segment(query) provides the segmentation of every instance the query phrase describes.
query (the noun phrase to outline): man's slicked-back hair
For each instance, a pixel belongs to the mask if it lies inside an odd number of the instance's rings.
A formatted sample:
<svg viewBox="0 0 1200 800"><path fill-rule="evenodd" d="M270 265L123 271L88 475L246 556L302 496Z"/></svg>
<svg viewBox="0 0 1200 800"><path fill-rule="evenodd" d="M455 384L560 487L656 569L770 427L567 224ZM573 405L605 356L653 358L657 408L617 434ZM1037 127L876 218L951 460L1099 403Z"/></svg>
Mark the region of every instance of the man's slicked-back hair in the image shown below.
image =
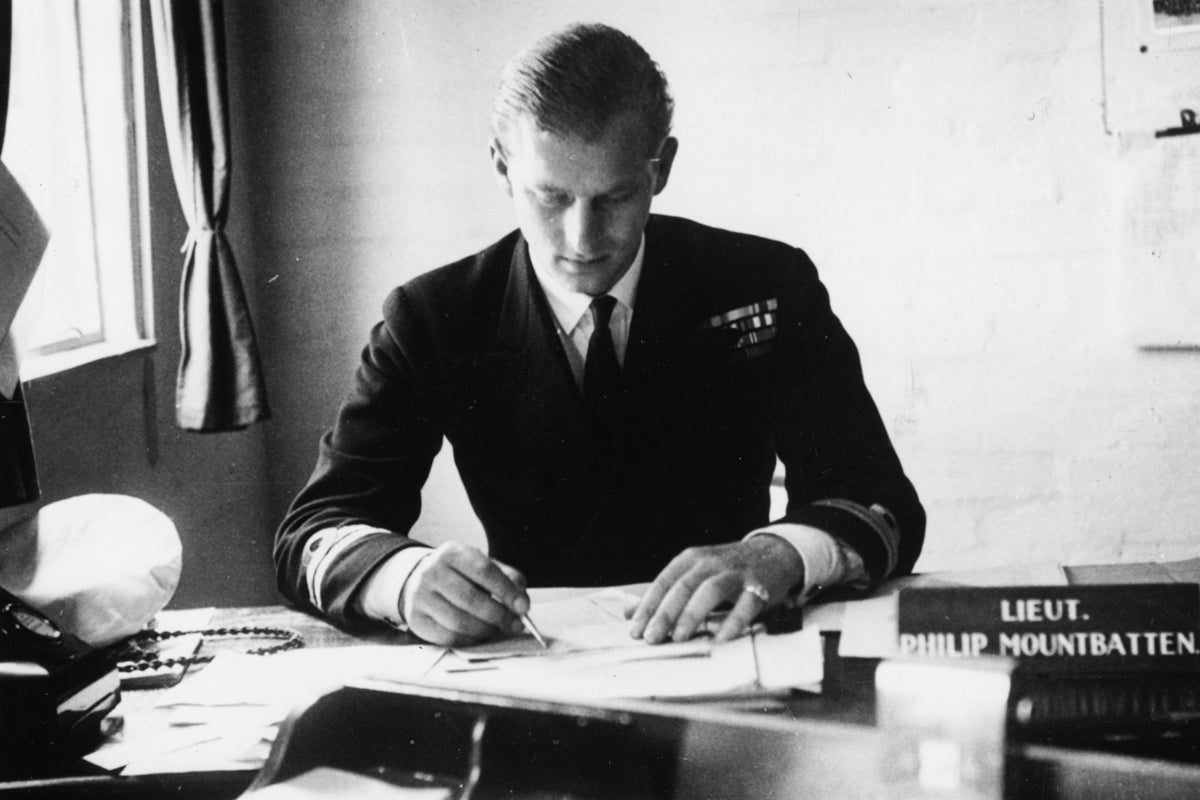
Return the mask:
<svg viewBox="0 0 1200 800"><path fill-rule="evenodd" d="M594 141L612 118L630 111L644 120L649 134L648 147L655 148L670 134L673 106L665 75L633 37L604 24L575 24L541 39L514 57L504 68L492 112L492 131L502 148L507 127L524 113L530 115L539 128L561 135L570 134Z"/></svg>

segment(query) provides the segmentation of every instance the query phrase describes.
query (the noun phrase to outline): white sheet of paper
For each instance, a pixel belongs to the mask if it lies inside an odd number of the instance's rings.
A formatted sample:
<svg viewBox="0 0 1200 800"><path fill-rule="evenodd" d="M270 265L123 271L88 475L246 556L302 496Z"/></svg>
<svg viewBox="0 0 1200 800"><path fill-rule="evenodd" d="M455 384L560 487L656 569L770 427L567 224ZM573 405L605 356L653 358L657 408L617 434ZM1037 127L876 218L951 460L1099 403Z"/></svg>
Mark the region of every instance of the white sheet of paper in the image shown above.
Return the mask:
<svg viewBox="0 0 1200 800"><path fill-rule="evenodd" d="M806 688L823 680L823 659L819 630L808 629L789 634L745 636L716 646L705 638L679 643L584 651L539 657L498 659L485 663L464 661L466 671L433 670L425 681L455 687L530 697L572 700L684 698L767 689Z"/></svg>
<svg viewBox="0 0 1200 800"><path fill-rule="evenodd" d="M958 570L927 573L919 576L919 585L936 585L986 587L997 587L1022 585L1041 586L1063 586L1068 584L1065 570L1060 564L1053 562L1034 562L970 570Z"/></svg>
<svg viewBox="0 0 1200 800"><path fill-rule="evenodd" d="M545 650L530 636L519 636L483 645L455 649L429 673L426 682L527 696L568 699L667 698L706 696L755 689L807 688L822 681L823 662L819 629L810 628L788 635L744 637L716 646L707 637L686 642L652 645L629 636L630 623L624 612L639 600L646 584L601 589L556 590L550 595L531 590L531 615L550 644Z"/></svg>
<svg viewBox="0 0 1200 800"><path fill-rule="evenodd" d="M1049 561L978 570L938 572L906 577L887 582L876 596L864 600L846 602L838 654L845 657L888 658L898 654L898 594L900 589L910 586L960 586L993 587L1024 585L1057 586L1067 585L1066 575L1061 565Z"/></svg>
<svg viewBox="0 0 1200 800"><path fill-rule="evenodd" d="M119 737L86 756L86 760L106 770L122 769L124 775L160 774L184 772L242 770L255 770L264 763L277 726L283 715L279 709L254 708L232 710L226 709L222 719L207 724L179 725L149 716L126 720L125 730Z"/></svg>
<svg viewBox="0 0 1200 800"><path fill-rule="evenodd" d="M1184 560L1165 562L1148 562L1098 565L1075 567L1082 575L1080 582L1086 585L1133 583L1200 583L1200 557ZM1081 578L1078 573L1072 577Z"/></svg>
<svg viewBox="0 0 1200 800"><path fill-rule="evenodd" d="M455 648L454 653L459 657L472 662L519 656L555 655L608 648L639 648L648 646L644 641L629 636L630 623L624 616L624 607L639 600L640 592L637 587L611 587L603 589L555 590L552 594L530 589L531 603L530 616L548 641L549 648L545 649L528 633L468 647Z"/></svg>
<svg viewBox="0 0 1200 800"><path fill-rule="evenodd" d="M264 762L278 725L295 706L357 678L379 677L407 682L421 678L445 652L443 648L426 645L366 645L353 647L301 649L267 656L221 653L209 664L187 676L181 684L164 692L156 704L159 712L141 715L127 715L124 732L89 755L87 760L106 769L124 767L123 774L161 774L179 772L256 769Z"/></svg>
<svg viewBox="0 0 1200 800"><path fill-rule="evenodd" d="M815 628L822 631L841 631L844 626L844 620L847 603L841 601L837 602L824 602L806 606L803 610L803 628Z"/></svg>
<svg viewBox="0 0 1200 800"><path fill-rule="evenodd" d="M29 198L4 164L0 161L0 394L7 398L12 397L19 379L19 368L14 343L9 333L11 325L42 258L49 240L49 233Z"/></svg>
<svg viewBox="0 0 1200 800"><path fill-rule="evenodd" d="M1117 153L1112 162L1115 206L1115 262L1119 267L1117 291L1126 329L1137 346L1193 347L1200 344L1200 320L1195 312L1200 302L1200 271L1197 267L1197 255L1200 251L1200 196L1195 191L1195 176L1200 168L1200 142L1197 136L1160 137L1124 135L1116 137Z"/></svg>
<svg viewBox="0 0 1200 800"><path fill-rule="evenodd" d="M442 800L452 797L451 790L440 788L416 788L396 786L364 775L326 767L318 767L278 783L272 784L244 795L245 800L377 800Z"/></svg>
<svg viewBox="0 0 1200 800"><path fill-rule="evenodd" d="M233 706L289 706L357 678L382 677L397 680L413 680L421 678L445 652L443 648L431 645L364 645L348 647L324 648L307 648L266 656L253 656L236 653L221 653L211 663L176 687L165 693L157 703L159 707L197 706L208 707Z"/></svg>

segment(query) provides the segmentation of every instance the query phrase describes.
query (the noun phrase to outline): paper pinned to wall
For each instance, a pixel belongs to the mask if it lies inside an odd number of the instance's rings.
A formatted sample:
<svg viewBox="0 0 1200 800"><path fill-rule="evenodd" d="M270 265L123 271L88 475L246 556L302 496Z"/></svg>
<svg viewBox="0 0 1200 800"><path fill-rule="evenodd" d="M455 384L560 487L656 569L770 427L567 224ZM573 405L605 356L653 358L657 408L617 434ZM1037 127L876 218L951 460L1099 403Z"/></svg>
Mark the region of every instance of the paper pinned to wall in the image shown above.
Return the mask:
<svg viewBox="0 0 1200 800"><path fill-rule="evenodd" d="M1118 226L1117 254L1121 272L1121 302L1133 344L1146 349L1200 348L1200 135L1154 138L1150 136L1118 136L1120 145L1116 169L1116 195Z"/></svg>
<svg viewBox="0 0 1200 800"><path fill-rule="evenodd" d="M0 393L6 398L12 398L19 378L19 365L15 346L10 331L13 321L43 256L49 240L49 233L29 198L4 164L0 161Z"/></svg>
<svg viewBox="0 0 1200 800"><path fill-rule="evenodd" d="M1184 2L1153 2L1149 0L1136 0L1129 2L1106 2L1100 0L1101 54L1104 83L1104 114L1106 130L1119 133L1150 132L1166 128L1177 122L1181 108L1200 109L1200 84L1195 79L1200 63L1200 25L1196 24L1197 16Z"/></svg>

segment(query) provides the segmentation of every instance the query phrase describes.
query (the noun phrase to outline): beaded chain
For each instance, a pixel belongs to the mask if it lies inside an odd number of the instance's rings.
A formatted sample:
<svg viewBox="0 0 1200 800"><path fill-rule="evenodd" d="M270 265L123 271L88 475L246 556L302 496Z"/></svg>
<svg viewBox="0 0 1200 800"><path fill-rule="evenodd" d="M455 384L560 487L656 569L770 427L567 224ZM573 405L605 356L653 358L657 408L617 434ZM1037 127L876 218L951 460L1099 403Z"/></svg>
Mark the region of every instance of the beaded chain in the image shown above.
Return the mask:
<svg viewBox="0 0 1200 800"><path fill-rule="evenodd" d="M224 627L193 631L167 631L145 630L133 636L129 644L130 650L128 659L117 666L118 672L130 672L206 663L212 661L215 654L196 655L158 659L155 652L143 649L142 645L177 637L197 634L205 638L225 637L232 638L257 638L282 640L277 644L246 650L243 654L264 656L304 647L303 637L299 634L286 629L269 627Z"/></svg>

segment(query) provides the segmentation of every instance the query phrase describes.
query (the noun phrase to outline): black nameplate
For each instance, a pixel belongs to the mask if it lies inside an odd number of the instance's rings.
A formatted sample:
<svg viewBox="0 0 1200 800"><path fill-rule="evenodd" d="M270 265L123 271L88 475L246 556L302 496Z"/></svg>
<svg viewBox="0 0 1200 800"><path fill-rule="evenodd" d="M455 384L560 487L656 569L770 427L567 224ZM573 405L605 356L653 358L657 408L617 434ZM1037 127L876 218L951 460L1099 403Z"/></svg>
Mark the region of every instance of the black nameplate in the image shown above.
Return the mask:
<svg viewBox="0 0 1200 800"><path fill-rule="evenodd" d="M950 658L966 658L987 655L1008 656L1043 669L1110 672L1145 671L1200 671L1200 585L1182 583L1039 587L1035 586L991 587L913 587L901 591L899 599L899 648L902 655Z"/></svg>

